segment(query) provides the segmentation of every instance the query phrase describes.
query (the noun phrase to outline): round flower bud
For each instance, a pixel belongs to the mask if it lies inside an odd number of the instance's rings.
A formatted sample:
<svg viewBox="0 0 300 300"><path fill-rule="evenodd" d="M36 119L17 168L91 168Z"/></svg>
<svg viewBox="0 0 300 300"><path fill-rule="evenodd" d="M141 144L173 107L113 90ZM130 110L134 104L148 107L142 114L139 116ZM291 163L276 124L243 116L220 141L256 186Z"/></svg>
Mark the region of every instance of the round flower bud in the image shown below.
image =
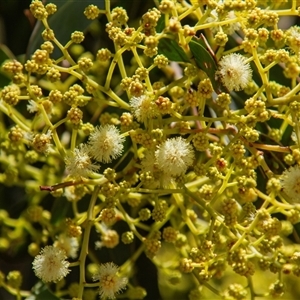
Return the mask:
<svg viewBox="0 0 300 300"><path fill-rule="evenodd" d="M169 64L169 61L167 57L161 54L159 55L157 55L154 59L154 64L158 66L158 68L162 68L165 67Z"/></svg>
<svg viewBox="0 0 300 300"><path fill-rule="evenodd" d="M3 101L10 105L14 106L15 105L19 102L20 90L18 86L16 85L10 85L3 88L1 94Z"/></svg>
<svg viewBox="0 0 300 300"><path fill-rule="evenodd" d="M31 243L30 245L29 243L28 250L29 255L34 256L38 255L38 254L40 250L40 249L39 245L35 243Z"/></svg>
<svg viewBox="0 0 300 300"><path fill-rule="evenodd" d="M20 272L21 271L10 271L7 276L7 281L8 285L15 289L20 289L22 282L22 276Z"/></svg>
<svg viewBox="0 0 300 300"><path fill-rule="evenodd" d="M33 0L31 4L30 5L30 10L35 18L41 20L46 19L48 16L48 14L42 2L43 1L37 0Z"/></svg>
<svg viewBox="0 0 300 300"><path fill-rule="evenodd" d="M8 134L9 140L10 138L11 142L16 143L20 142L23 138L24 134L23 130L17 125L13 127L12 127L9 132Z"/></svg>
<svg viewBox="0 0 300 300"><path fill-rule="evenodd" d="M114 208L106 208L102 210L100 214L100 220L107 225L112 225L116 220L116 212Z"/></svg>
<svg viewBox="0 0 300 300"><path fill-rule="evenodd" d="M141 221L145 221L149 219L151 216L151 212L148 208L144 208L139 211L139 216Z"/></svg>
<svg viewBox="0 0 300 300"><path fill-rule="evenodd" d="M175 6L173 1L171 0L163 0L160 2L159 9L162 13L167 14L171 13Z"/></svg>
<svg viewBox="0 0 300 300"><path fill-rule="evenodd" d="M68 111L67 116L69 120L70 120L72 124L76 125L80 124L81 121L83 116L83 112L78 108L73 107Z"/></svg>
<svg viewBox="0 0 300 300"><path fill-rule="evenodd" d="M15 60L11 60L4 63L2 67L4 71L12 74L16 74L22 72L23 66L21 63Z"/></svg>
<svg viewBox="0 0 300 300"><path fill-rule="evenodd" d="M56 5L52 3L48 3L45 7L48 14L48 15L52 15L53 14L57 11L57 7Z"/></svg>
<svg viewBox="0 0 300 300"><path fill-rule="evenodd" d="M193 138L193 144L196 149L196 150L200 151L204 151L208 149L209 145L209 140L207 134L203 132L199 132L195 134Z"/></svg>
<svg viewBox="0 0 300 300"><path fill-rule="evenodd" d="M49 60L49 53L45 50L37 49L32 56L32 60L38 64L47 64Z"/></svg>
<svg viewBox="0 0 300 300"><path fill-rule="evenodd" d="M44 40L48 41L49 40L54 40L55 36L53 30L48 28L46 29L42 32L42 36Z"/></svg>
<svg viewBox="0 0 300 300"><path fill-rule="evenodd" d="M46 74L47 77L49 81L54 82L59 81L61 76L60 72L54 67L51 67Z"/></svg>
<svg viewBox="0 0 300 300"><path fill-rule="evenodd" d="M178 234L177 230L176 230L172 227L169 226L169 227L164 228L163 233L163 235L162 235L165 241L171 243L175 243L177 239L177 234Z"/></svg>
<svg viewBox="0 0 300 300"><path fill-rule="evenodd" d="M146 239L144 243L145 243L146 248L145 253L147 257L151 259L152 258L156 255L158 251L161 247L161 242L158 240L153 238L151 239Z"/></svg>
<svg viewBox="0 0 300 300"><path fill-rule="evenodd" d="M45 50L50 54L53 52L54 48L53 44L49 41L45 41L41 46L41 49L44 50Z"/></svg>
<svg viewBox="0 0 300 300"><path fill-rule="evenodd" d="M111 11L111 15L112 23L114 26L120 26L125 25L128 21L129 18L128 17L127 13L125 9L121 7L116 7Z"/></svg>
<svg viewBox="0 0 300 300"><path fill-rule="evenodd" d="M83 32L79 31L74 31L71 35L71 41L76 44L81 44L79 43L83 42L84 38L85 38Z"/></svg>
<svg viewBox="0 0 300 300"><path fill-rule="evenodd" d="M132 231L126 231L128 232L124 232L122 235L121 239L124 244L128 244L132 243L134 239L134 235Z"/></svg>
<svg viewBox="0 0 300 300"><path fill-rule="evenodd" d="M88 19L94 20L95 19L99 16L100 12L99 8L97 6L93 5L90 5L86 7L84 11L84 14L87 18Z"/></svg>
<svg viewBox="0 0 300 300"><path fill-rule="evenodd" d="M90 58L86 57L81 57L78 61L79 68L84 71L86 72L87 71L92 68L93 64L92 60Z"/></svg>
<svg viewBox="0 0 300 300"><path fill-rule="evenodd" d="M49 150L51 138L52 133L50 132L52 131L48 131L47 134L41 133L43 134L36 134L33 139L32 141L32 145L37 152L47 153Z"/></svg>
<svg viewBox="0 0 300 300"><path fill-rule="evenodd" d="M99 49L96 56L99 61L107 61L112 57L112 53L106 48L101 48L103 49Z"/></svg>
<svg viewBox="0 0 300 300"><path fill-rule="evenodd" d="M61 101L63 97L62 93L58 90L51 90L49 94L49 99L53 104L57 104L57 103L61 102Z"/></svg>

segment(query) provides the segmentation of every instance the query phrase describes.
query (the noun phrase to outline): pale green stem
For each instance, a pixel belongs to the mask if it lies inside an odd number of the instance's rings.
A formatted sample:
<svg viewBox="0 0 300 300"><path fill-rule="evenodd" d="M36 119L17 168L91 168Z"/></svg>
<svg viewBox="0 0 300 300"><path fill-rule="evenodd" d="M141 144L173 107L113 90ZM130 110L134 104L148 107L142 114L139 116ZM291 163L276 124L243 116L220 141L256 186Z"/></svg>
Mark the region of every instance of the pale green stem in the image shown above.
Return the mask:
<svg viewBox="0 0 300 300"><path fill-rule="evenodd" d="M184 190L188 195L189 196L204 209L209 213L212 218L217 218L219 217L217 213L211 206L209 202L207 202L200 197L197 196L196 193L191 192L185 185Z"/></svg>
<svg viewBox="0 0 300 300"><path fill-rule="evenodd" d="M94 212L93 214L94 209L98 196L100 190L100 186L96 186L93 192L88 209L87 213L87 217L85 229L83 236L83 242L82 240L81 250L79 258L80 267L79 284L77 298L82 299L84 288L85 283L86 285L85 274L85 264L86 258L88 254L88 249L90 234L92 227L94 223Z"/></svg>
<svg viewBox="0 0 300 300"><path fill-rule="evenodd" d="M133 224L131 219L126 212L121 204L118 202L117 206L118 208L121 212L124 218L130 229L134 234L136 236L137 236L140 241L143 241L144 238L142 237L136 229L134 224Z"/></svg>
<svg viewBox="0 0 300 300"><path fill-rule="evenodd" d="M269 99L269 104L272 105L286 105L290 102L291 102L293 96L295 96L300 90L300 83L298 83L294 88L285 95L284 96L273 99L270 101Z"/></svg>
<svg viewBox="0 0 300 300"><path fill-rule="evenodd" d="M52 128L54 129L52 130L54 130L64 123L68 120L67 116L66 118L64 118L59 121L55 124L54 124Z"/></svg>
<svg viewBox="0 0 300 300"><path fill-rule="evenodd" d="M30 127L26 124L27 122L27 120L16 110L12 107L5 107L0 101L0 110L4 113L10 118L22 129L27 132L30 132Z"/></svg>
<svg viewBox="0 0 300 300"><path fill-rule="evenodd" d="M71 151L75 151L74 150L76 146L76 142L78 130L77 129L73 129L72 131L71 140Z"/></svg>
<svg viewBox="0 0 300 300"><path fill-rule="evenodd" d="M140 67L144 67L140 58L140 57L137 52L136 47L131 47L131 51L132 51L137 62ZM150 80L149 75L145 78L145 82L147 87L148 92L152 92L153 90L152 85Z"/></svg>
<svg viewBox="0 0 300 300"><path fill-rule="evenodd" d="M198 25L194 27L195 31L201 30L209 28L214 28L216 27L225 25L230 24L235 24L240 21L239 20L238 18L233 18L235 19L230 19L223 21L218 22L214 22Z"/></svg>
<svg viewBox="0 0 300 300"><path fill-rule="evenodd" d="M228 186L228 182L230 178L234 168L234 164L231 164L230 168L226 174L226 176L223 181L222 185L218 191L216 195L210 202L211 206L212 205L219 199L220 199L220 197Z"/></svg>
<svg viewBox="0 0 300 300"><path fill-rule="evenodd" d="M110 65L106 78L106 81L104 87L105 90L109 90L110 86L110 83L112 78L113 72L115 68L116 64L118 64L120 60L123 62L122 59L122 54L126 51L128 50L129 46L123 47L117 50ZM123 77L122 75L122 78L125 78L126 76L126 72L123 64L123 72L125 76Z"/></svg>

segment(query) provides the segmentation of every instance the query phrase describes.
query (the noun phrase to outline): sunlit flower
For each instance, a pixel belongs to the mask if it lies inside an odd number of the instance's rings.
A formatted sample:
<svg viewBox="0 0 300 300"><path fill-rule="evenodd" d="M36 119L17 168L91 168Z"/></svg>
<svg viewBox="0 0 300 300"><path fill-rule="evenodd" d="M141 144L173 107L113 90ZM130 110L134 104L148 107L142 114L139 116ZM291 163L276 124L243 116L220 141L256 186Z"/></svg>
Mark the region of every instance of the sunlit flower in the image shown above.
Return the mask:
<svg viewBox="0 0 300 300"><path fill-rule="evenodd" d="M229 91L234 91L232 90L238 91L244 89L250 82L252 78L252 71L250 67L250 64L246 62L247 59L241 55L236 53L231 54L227 55L222 58L219 63L219 69L216 73L216 76L220 78L220 79L224 85Z"/></svg>
<svg viewBox="0 0 300 300"><path fill-rule="evenodd" d="M93 158L100 162L108 163L120 156L123 150L123 143L125 139L119 132L117 128L113 125L107 125L101 126L96 128L91 134L88 142L89 146L89 151Z"/></svg>
<svg viewBox="0 0 300 300"><path fill-rule="evenodd" d="M181 137L174 138L168 139L158 147L158 148L155 152L155 156L158 168L166 174L173 176L177 176L181 175L185 173L188 167L192 165L194 158L194 152L192 146L188 143Z"/></svg>
<svg viewBox="0 0 300 300"><path fill-rule="evenodd" d="M45 282L56 282L60 280L66 276L70 271L68 268L70 263L66 260L66 256L64 251L60 249L53 246L47 246L41 250L40 254L36 256L32 264L33 265L33 269L37 277L41 279Z"/></svg>
<svg viewBox="0 0 300 300"><path fill-rule="evenodd" d="M283 190L290 198L293 202L300 202L300 166L296 164L296 166L291 167L283 172L280 179Z"/></svg>
<svg viewBox="0 0 300 300"><path fill-rule="evenodd" d="M300 51L300 27L298 26L293 26L286 31L287 39L287 43L294 52L297 53Z"/></svg>
<svg viewBox="0 0 300 300"><path fill-rule="evenodd" d="M101 241L96 241L95 244L95 248L97 249L101 249L102 247L111 248L111 249L116 247L119 243L119 235L117 231L105 228L107 227L105 226L103 226L101 234Z"/></svg>
<svg viewBox="0 0 300 300"><path fill-rule="evenodd" d="M94 171L98 171L99 167L91 162L91 158L89 152L88 153L89 150L87 146L83 144L80 144L79 147L75 148L70 154L66 156L65 160L66 166L66 170L70 176L75 177L87 177Z"/></svg>
<svg viewBox="0 0 300 300"><path fill-rule="evenodd" d="M74 237L70 237L65 234L60 234L58 238L54 243L54 247L58 248L64 251L68 257L70 257L74 259L77 257L78 247L79 249L79 244L78 239Z"/></svg>
<svg viewBox="0 0 300 300"><path fill-rule="evenodd" d="M117 274L118 270L118 266L111 262L110 263L102 264L99 267L98 273L92 277L94 281L99 281L99 294L102 300L103 299L115 299L115 295L117 294L124 289L125 289L128 281L129 280L125 277L119 277Z"/></svg>
<svg viewBox="0 0 300 300"><path fill-rule="evenodd" d="M34 113L38 111L38 107L37 103L33 100L29 100L27 105L27 109L29 113Z"/></svg>
<svg viewBox="0 0 300 300"><path fill-rule="evenodd" d="M132 112L136 119L140 122L144 122L149 119L156 117L158 115L157 108L155 104L151 98L145 95L143 95L139 97L132 97L130 101L130 105L132 110Z"/></svg>

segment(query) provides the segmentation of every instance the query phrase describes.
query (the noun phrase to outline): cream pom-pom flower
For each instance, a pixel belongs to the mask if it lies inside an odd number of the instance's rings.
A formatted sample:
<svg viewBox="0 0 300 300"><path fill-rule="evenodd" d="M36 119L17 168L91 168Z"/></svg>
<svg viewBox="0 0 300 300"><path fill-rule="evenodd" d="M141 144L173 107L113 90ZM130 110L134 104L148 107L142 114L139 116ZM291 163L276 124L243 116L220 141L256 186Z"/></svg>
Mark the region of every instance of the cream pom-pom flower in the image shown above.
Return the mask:
<svg viewBox="0 0 300 300"><path fill-rule="evenodd" d="M70 271L68 268L70 263L65 259L67 258L65 252L62 250L53 246L46 246L41 250L40 254L35 257L32 264L35 275L45 282L56 282L60 280L66 276Z"/></svg>
<svg viewBox="0 0 300 300"><path fill-rule="evenodd" d="M108 163L120 156L123 150L123 143L125 139L120 133L118 129L113 125L105 125L96 128L91 134L88 141L89 147L89 152L93 158L100 162Z"/></svg>
<svg viewBox="0 0 300 300"><path fill-rule="evenodd" d="M228 90L231 91L235 90L236 91L242 90L247 87L247 85L251 82L252 76L252 70L249 63L248 63L246 58L240 54L233 53L225 56L220 60L219 65L218 72L217 70L216 75L221 81Z"/></svg>
<svg viewBox="0 0 300 300"><path fill-rule="evenodd" d="M121 290L125 289L128 281L129 280L125 277L119 277L117 274L118 270L118 266L111 262L110 263L102 264L99 267L98 273L92 277L94 281L99 281L99 292L101 299L114 299L116 294L118 294Z"/></svg>
<svg viewBox="0 0 300 300"><path fill-rule="evenodd" d="M165 174L173 177L181 175L185 173L188 167L192 165L194 158L194 152L192 146L181 137L171 138L162 143L155 152L155 156L157 165L160 170Z"/></svg>
<svg viewBox="0 0 300 300"><path fill-rule="evenodd" d="M96 165L91 162L91 158L89 153L89 149L86 144L81 144L76 148L70 154L66 156L65 160L66 168L67 173L71 176L75 178L78 177L87 177L93 172L98 170L99 166Z"/></svg>
<svg viewBox="0 0 300 300"><path fill-rule="evenodd" d="M289 196L291 201L298 203L300 203L300 166L296 165L291 167L283 172L280 178L281 185L283 189L287 196Z"/></svg>
<svg viewBox="0 0 300 300"><path fill-rule="evenodd" d="M79 248L79 244L78 239L74 237L70 237L65 234L60 234L54 244L55 247L64 251L68 257L70 257L74 259L77 257L77 253Z"/></svg>
<svg viewBox="0 0 300 300"><path fill-rule="evenodd" d="M130 101L130 105L132 110L132 112L136 119L140 122L145 122L150 119L155 118L158 114L157 108L154 102L150 97L146 95L143 95L139 97L132 97Z"/></svg>

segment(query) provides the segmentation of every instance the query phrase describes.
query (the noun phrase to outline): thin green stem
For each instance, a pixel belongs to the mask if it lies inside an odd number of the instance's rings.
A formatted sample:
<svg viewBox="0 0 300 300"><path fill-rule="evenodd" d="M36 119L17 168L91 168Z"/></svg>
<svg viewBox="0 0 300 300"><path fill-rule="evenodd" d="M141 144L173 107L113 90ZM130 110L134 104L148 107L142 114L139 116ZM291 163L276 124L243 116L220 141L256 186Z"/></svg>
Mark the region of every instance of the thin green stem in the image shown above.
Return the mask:
<svg viewBox="0 0 300 300"><path fill-rule="evenodd" d="M85 272L85 268L86 268L85 264L86 258L88 254L88 250L90 234L92 227L94 223L94 212L93 214L94 209L98 196L100 190L100 186L96 186L94 189L90 202L87 213L87 216L85 230L83 235L83 239L81 247L81 250L79 258L80 267L79 284L77 298L82 299L85 283L86 285Z"/></svg>

